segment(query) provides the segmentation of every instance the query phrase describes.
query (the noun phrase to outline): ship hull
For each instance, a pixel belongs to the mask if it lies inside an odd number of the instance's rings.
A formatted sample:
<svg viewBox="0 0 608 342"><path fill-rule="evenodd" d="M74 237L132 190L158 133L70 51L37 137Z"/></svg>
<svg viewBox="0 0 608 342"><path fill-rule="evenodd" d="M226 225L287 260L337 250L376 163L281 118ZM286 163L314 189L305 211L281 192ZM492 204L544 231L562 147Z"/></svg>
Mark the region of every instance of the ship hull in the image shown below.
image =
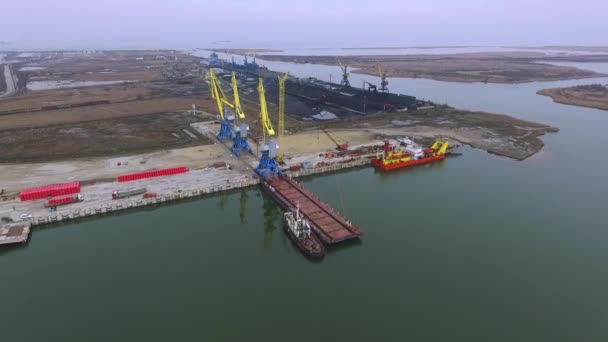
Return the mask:
<svg viewBox="0 0 608 342"><path fill-rule="evenodd" d="M410 167L418 165L426 164L445 159L445 155L437 155L439 156L434 156L422 158L417 160L412 160L400 162L389 164L384 164L383 159L379 158L374 159L371 161L372 165L381 169L385 171L389 171L399 169Z"/></svg>
<svg viewBox="0 0 608 342"><path fill-rule="evenodd" d="M322 243L313 235L306 239L298 239L294 233L289 227L289 221L284 217L284 228L291 241L293 242L304 255L313 258L322 258L325 254L325 250ZM317 246L318 251L315 251L310 248L311 244ZM306 244L310 244L307 246Z"/></svg>

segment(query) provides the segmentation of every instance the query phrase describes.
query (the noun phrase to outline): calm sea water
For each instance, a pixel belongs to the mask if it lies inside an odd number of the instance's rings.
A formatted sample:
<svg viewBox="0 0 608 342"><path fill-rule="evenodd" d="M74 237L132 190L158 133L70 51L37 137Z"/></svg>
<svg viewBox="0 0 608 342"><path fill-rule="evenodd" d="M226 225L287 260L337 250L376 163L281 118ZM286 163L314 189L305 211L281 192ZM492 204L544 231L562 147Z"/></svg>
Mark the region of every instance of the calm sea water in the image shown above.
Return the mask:
<svg viewBox="0 0 608 342"><path fill-rule="evenodd" d="M385 175L369 168L305 179L304 184L360 226L366 232L361 241L334 248L322 262L312 262L302 257L282 232L280 208L267 196L255 189L98 219L37 230L27 247L0 250L2 304L0 314L2 341L202 340L207 341L277 340L298 341L402 341L605 341L608 337L608 271L608 224L603 212L608 192L603 147L607 145L608 112L556 104L534 93L540 88L599 81L591 80L502 85L449 83L423 80L389 79L392 90L447 103L459 107L505 113L558 126L562 131L545 137L544 151L521 163L464 147L464 155L436 164ZM293 66L292 74L308 72L310 76L326 74L325 66Z"/></svg>

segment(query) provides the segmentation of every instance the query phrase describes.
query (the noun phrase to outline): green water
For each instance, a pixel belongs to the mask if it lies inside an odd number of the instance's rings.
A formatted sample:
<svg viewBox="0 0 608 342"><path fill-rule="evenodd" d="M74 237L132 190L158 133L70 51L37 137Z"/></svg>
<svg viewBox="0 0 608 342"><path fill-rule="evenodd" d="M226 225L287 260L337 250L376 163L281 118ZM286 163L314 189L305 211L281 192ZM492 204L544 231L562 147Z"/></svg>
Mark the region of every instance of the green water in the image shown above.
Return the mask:
<svg viewBox="0 0 608 342"><path fill-rule="evenodd" d="M604 154L608 112L559 105L534 94L527 85L505 88L513 97L508 102L496 88L478 99L461 89L473 106L488 106L559 126L563 131L543 138L547 145L543 152L524 162L512 161L466 147L462 157L391 174L378 173L370 168L303 180L304 184L360 226L365 232L361 242L332 249L322 262L312 262L301 256L281 230L281 210L257 189L114 216L36 230L28 247L0 249L0 328L2 341L183 341L273 341L605 341L608 337L608 226L605 213L608 186Z"/></svg>

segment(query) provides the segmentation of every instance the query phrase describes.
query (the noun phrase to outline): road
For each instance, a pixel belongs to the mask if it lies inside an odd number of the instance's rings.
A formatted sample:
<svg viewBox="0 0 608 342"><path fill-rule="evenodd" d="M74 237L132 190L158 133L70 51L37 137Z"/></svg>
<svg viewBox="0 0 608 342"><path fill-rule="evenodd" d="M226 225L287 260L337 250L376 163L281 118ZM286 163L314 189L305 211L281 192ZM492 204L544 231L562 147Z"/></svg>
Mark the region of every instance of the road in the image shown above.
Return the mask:
<svg viewBox="0 0 608 342"><path fill-rule="evenodd" d="M6 82L6 91L2 94L0 94L0 98L7 97L8 97L14 94L16 89L16 83L17 83L14 76L13 75L9 64L4 64L4 75Z"/></svg>

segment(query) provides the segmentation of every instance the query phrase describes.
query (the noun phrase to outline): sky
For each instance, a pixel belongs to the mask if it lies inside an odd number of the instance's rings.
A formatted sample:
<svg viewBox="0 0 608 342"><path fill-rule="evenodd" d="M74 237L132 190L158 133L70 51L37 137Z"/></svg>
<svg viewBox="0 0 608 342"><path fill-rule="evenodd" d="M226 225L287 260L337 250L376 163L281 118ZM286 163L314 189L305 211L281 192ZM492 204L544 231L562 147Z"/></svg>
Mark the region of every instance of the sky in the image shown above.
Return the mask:
<svg viewBox="0 0 608 342"><path fill-rule="evenodd" d="M0 50L91 49L179 49L229 47L238 48L394 47L421 46L466 46L608 45L608 1L604 0L414 0L154 0L4 0L2 6L0 25Z"/></svg>

